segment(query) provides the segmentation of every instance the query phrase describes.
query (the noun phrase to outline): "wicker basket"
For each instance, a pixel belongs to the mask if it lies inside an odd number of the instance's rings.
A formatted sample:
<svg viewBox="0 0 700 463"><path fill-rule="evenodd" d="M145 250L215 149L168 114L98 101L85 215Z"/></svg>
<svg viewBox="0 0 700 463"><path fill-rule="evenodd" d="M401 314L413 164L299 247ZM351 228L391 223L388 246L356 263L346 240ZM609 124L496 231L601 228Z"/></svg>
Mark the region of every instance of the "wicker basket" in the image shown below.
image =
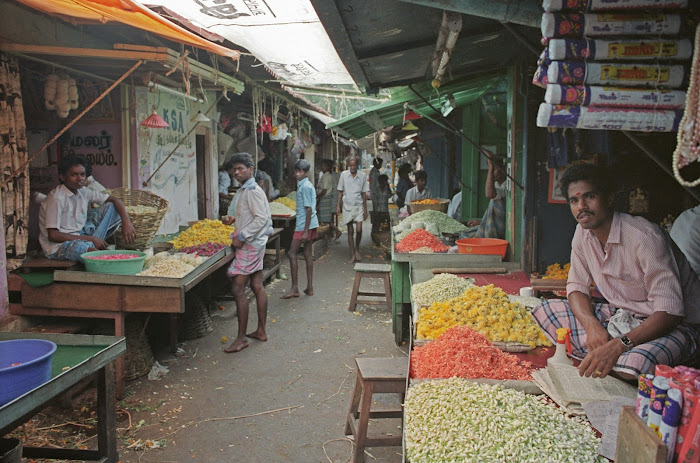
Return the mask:
<svg viewBox="0 0 700 463"><path fill-rule="evenodd" d="M179 336L180 340L190 340L200 338L213 331L212 320L207 306L196 292L191 291L186 293L185 306L185 311L182 317L180 325Z"/></svg>
<svg viewBox="0 0 700 463"><path fill-rule="evenodd" d="M130 380L136 379L149 373L155 361L145 330L146 324L145 317L140 314L133 314L126 318L125 325L125 334L127 350L124 359L124 380Z"/></svg>
<svg viewBox="0 0 700 463"><path fill-rule="evenodd" d="M146 248L157 232L168 209L168 203L165 199L146 191L117 188L106 190L108 194L121 200L125 206L146 206L155 207L158 211L153 213L133 214L128 215L136 232L136 240L132 243L125 243L121 228L116 232L116 243L118 248L123 249L142 249Z"/></svg>
<svg viewBox="0 0 700 463"><path fill-rule="evenodd" d="M410 201L411 212L414 213L420 212L424 210L434 210L446 213L448 209L450 200L445 199L436 199L439 203L431 204L422 204L415 201Z"/></svg>

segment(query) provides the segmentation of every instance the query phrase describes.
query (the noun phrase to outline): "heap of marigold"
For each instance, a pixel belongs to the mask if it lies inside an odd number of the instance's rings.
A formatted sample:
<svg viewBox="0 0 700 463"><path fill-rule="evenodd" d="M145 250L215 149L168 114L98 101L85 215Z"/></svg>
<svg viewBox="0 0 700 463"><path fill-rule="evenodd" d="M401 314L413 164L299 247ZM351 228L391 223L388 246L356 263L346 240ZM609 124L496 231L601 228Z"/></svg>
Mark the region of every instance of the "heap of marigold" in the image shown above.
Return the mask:
<svg viewBox="0 0 700 463"><path fill-rule="evenodd" d="M420 310L417 322L418 326L416 338L421 339L435 339L454 326L466 326L484 335L490 342L512 342L525 344L531 347L552 345L530 316L525 308L519 304L510 302L508 295L501 289L491 285L485 286L474 286L466 290L463 295L443 302L437 302Z"/></svg>
<svg viewBox="0 0 700 463"><path fill-rule="evenodd" d="M562 266L558 263L555 263L547 267L546 274L541 278L546 279L561 279L565 280L568 279L568 275L571 265L572 264L568 263Z"/></svg>
<svg viewBox="0 0 700 463"><path fill-rule="evenodd" d="M234 231L234 227L225 225L219 220L204 219L197 222L189 228L180 233L177 237L170 241L176 249L208 243L219 243L228 247L231 243L230 235Z"/></svg>

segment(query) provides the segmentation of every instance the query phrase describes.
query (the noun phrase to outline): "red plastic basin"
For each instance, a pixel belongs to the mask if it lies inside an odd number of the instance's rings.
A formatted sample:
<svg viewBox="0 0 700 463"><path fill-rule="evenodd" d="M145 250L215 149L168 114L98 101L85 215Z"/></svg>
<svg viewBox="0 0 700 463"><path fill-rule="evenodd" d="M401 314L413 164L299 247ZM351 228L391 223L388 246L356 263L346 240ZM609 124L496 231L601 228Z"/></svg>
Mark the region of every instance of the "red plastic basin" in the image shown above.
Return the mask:
<svg viewBox="0 0 700 463"><path fill-rule="evenodd" d="M493 255L499 255L504 259L509 241L500 239L486 238L464 238L456 240L456 243L460 254Z"/></svg>

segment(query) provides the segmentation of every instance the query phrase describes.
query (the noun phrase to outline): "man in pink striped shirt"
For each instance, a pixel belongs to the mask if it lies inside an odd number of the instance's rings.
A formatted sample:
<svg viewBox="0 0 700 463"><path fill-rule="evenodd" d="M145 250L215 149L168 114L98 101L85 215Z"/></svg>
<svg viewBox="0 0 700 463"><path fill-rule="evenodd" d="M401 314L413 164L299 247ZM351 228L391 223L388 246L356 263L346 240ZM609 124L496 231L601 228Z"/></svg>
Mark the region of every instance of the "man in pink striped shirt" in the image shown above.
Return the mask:
<svg viewBox="0 0 700 463"><path fill-rule="evenodd" d="M572 328L572 355L582 360L579 369L580 375L602 377L613 371L620 377L631 379L643 373L653 373L656 364L679 365L695 354L700 336L700 280L690 266L686 258L664 231L646 219L614 211L612 182L604 168L583 163L569 168L561 178L561 189L578 223L572 243L571 266L567 283L567 301L551 300L534 309L531 315L550 339L556 339L556 329L561 327ZM630 323L619 331L620 324L609 330L608 322L616 314L627 318ZM589 289L593 282L607 303L593 303Z"/></svg>

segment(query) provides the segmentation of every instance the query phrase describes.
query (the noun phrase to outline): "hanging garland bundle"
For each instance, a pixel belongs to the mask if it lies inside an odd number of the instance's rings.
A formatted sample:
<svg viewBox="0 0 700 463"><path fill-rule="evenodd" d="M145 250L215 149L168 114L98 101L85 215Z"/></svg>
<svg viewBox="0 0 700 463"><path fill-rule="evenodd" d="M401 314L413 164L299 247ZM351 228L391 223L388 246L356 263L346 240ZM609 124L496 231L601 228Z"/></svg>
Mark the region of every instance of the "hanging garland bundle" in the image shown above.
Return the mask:
<svg viewBox="0 0 700 463"><path fill-rule="evenodd" d="M687 181L680 175L680 169L694 161L697 161L700 156L700 35L700 24L696 30L695 40L694 55L690 73L690 79L684 115L679 125L677 146L673 156L673 160L672 165L675 177L680 184L687 187L694 187L700 184L700 178L693 181Z"/></svg>

